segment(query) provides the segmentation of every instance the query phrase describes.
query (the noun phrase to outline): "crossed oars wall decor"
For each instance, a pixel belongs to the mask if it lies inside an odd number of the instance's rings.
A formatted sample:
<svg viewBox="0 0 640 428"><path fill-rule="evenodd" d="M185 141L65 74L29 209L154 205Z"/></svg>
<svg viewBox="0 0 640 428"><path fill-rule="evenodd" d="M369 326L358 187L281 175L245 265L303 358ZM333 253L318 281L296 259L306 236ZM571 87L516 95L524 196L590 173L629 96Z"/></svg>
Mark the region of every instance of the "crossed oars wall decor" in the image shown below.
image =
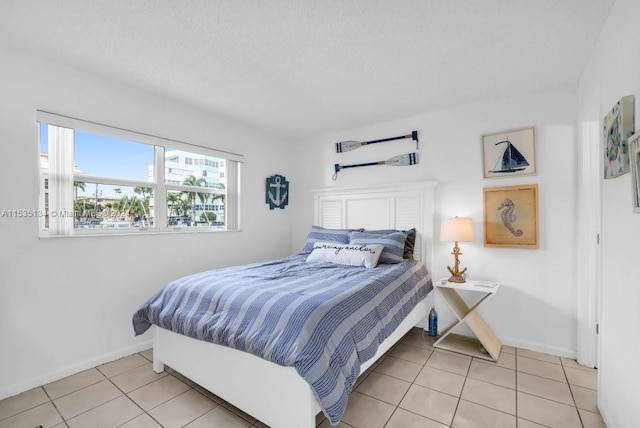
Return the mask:
<svg viewBox="0 0 640 428"><path fill-rule="evenodd" d="M404 166L417 164L417 158L416 153L409 153L407 154L399 155L383 161L346 165L334 164L334 173L332 180L337 180L338 173L341 169L379 165ZM416 142L416 151L418 148L418 131L414 130L411 134L368 141L361 142L357 141L345 141L336 143L336 152L339 153L350 151L366 145L410 138Z"/></svg>
<svg viewBox="0 0 640 428"><path fill-rule="evenodd" d="M375 140L367 141L359 142L361 141L345 141L336 143L336 152L340 153L349 151L354 150L362 146L372 144L385 142L402 139L406 139L410 138L416 142L416 151L418 148L418 131L414 130L411 134Z"/></svg>
<svg viewBox="0 0 640 428"><path fill-rule="evenodd" d="M364 163L358 164L344 165L334 164L334 174L332 178L335 182L337 179L337 175L339 171L343 169L350 168L370 166L379 165L400 166L404 166L417 164L417 157L416 153L407 153L409 154L398 155L383 161Z"/></svg>

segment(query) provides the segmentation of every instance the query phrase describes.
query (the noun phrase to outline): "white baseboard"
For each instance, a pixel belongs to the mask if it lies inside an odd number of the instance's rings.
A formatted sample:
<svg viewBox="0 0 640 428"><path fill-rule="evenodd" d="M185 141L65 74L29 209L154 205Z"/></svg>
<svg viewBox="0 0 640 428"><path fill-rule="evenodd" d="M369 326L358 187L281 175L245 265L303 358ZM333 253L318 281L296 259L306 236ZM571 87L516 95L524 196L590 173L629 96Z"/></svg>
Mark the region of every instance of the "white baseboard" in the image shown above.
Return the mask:
<svg viewBox="0 0 640 428"><path fill-rule="evenodd" d="M577 352L573 350L534 343L525 341L502 337L497 337L503 345L545 353L561 357L576 359ZM428 328L421 324L420 327L427 331ZM475 336L467 335L468 336L475 339ZM439 330L439 334L443 333Z"/></svg>
<svg viewBox="0 0 640 428"><path fill-rule="evenodd" d="M613 421L609 414L609 411L607 406L603 404L602 404L599 399L598 404L598 411L599 411L604 423L605 423L605 426L609 427L613 427L615 426Z"/></svg>
<svg viewBox="0 0 640 428"><path fill-rule="evenodd" d="M503 345L511 346L515 347L549 354L567 358L576 359L577 351L558 347L524 341L510 338L500 337L499 338Z"/></svg>
<svg viewBox="0 0 640 428"><path fill-rule="evenodd" d="M113 352L99 356L47 374L28 379L12 385L4 386L0 387L0 400L19 394L39 386L45 385L52 382L94 367L152 348L152 339L144 342Z"/></svg>

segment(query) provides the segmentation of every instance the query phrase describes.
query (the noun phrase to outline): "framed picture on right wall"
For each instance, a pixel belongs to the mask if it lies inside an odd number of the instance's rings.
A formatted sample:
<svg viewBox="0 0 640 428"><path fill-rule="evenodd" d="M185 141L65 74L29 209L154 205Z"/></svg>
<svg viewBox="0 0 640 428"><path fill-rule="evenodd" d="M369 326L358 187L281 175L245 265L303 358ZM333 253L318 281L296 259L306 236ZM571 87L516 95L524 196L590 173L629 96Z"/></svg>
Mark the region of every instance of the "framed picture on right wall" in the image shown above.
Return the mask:
<svg viewBox="0 0 640 428"><path fill-rule="evenodd" d="M603 125L604 179L608 179L615 178L630 171L630 164L628 140L634 132L634 95L629 95L621 98L603 119Z"/></svg>
<svg viewBox="0 0 640 428"><path fill-rule="evenodd" d="M628 138L629 146L629 151L632 191L633 213L640 213L640 131Z"/></svg>

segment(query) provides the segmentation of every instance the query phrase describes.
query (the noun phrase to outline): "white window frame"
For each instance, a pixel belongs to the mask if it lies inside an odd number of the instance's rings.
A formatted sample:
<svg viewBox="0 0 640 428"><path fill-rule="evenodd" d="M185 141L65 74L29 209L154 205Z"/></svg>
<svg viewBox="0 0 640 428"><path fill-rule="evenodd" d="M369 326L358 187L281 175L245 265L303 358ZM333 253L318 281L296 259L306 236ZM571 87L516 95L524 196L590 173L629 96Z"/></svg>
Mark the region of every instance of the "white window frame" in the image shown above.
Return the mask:
<svg viewBox="0 0 640 428"><path fill-rule="evenodd" d="M50 215L54 210L73 213L73 204L72 189L74 181L132 187L147 187L153 189L154 201L153 213L154 227L117 229L106 228L84 229L74 229L74 218L58 218L52 230L52 215L49 216L49 228L45 229L45 218L41 217L39 227L41 237L119 235L123 234L192 233L202 233L240 230L239 216L240 184L240 171L244 156L240 154L223 151L97 123L43 111L36 111L37 122L60 128L87 132L154 146L154 181L146 181L94 176L74 172L73 161L70 168L68 159L61 159L57 168L64 171L57 187L50 173L43 172L39 165L40 182L39 208L44 211L45 203L44 179L48 179L49 207ZM226 194L225 228L205 227L167 227L168 216L166 196L168 191L181 191L214 194ZM178 185L165 183L165 169L170 162L165 157L165 151L167 147L205 156L220 158L227 162L227 189ZM52 205L52 183L58 189L62 188L60 199ZM64 149L62 155L68 157L68 150ZM51 157L48 170L51 171ZM54 155L54 160L61 157ZM51 127L49 137L51 142ZM73 154L73 146L70 149Z"/></svg>

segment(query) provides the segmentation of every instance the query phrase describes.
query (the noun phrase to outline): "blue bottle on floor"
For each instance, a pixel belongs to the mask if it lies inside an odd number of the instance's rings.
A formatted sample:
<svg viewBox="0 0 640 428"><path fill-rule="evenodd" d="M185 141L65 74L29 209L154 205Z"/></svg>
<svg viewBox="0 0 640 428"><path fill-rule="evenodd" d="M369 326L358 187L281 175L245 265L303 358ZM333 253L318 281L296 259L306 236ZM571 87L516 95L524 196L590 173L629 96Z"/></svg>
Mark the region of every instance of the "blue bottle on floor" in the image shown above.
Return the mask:
<svg viewBox="0 0 640 428"><path fill-rule="evenodd" d="M434 306L432 307L429 313L428 322L429 326L428 331L428 335L433 337L437 336L437 322L438 324L437 313Z"/></svg>

